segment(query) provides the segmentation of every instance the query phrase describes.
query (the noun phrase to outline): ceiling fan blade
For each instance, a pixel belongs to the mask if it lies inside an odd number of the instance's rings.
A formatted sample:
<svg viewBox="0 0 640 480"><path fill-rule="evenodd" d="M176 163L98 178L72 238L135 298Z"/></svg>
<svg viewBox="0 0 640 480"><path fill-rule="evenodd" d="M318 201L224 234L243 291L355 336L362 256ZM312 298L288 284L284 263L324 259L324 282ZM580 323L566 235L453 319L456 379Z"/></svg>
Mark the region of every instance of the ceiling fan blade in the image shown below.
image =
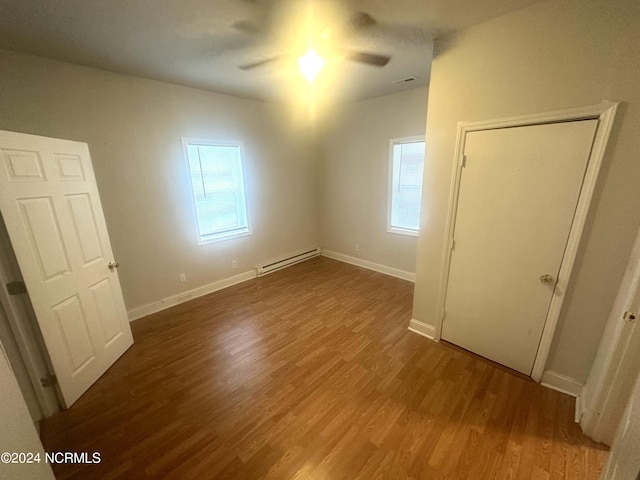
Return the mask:
<svg viewBox="0 0 640 480"><path fill-rule="evenodd" d="M369 65L377 67L383 67L388 64L392 57L386 55L369 53L367 52L345 51L346 59L352 61Z"/></svg>
<svg viewBox="0 0 640 480"><path fill-rule="evenodd" d="M367 29L373 26L377 23L375 19L370 15L364 12L359 11L352 14L347 21L347 25L350 29L355 30L362 30Z"/></svg>
<svg viewBox="0 0 640 480"><path fill-rule="evenodd" d="M240 32L245 33L252 35L260 35L264 33L264 31L262 28L250 21L242 20L233 23L231 26L234 29Z"/></svg>
<svg viewBox="0 0 640 480"><path fill-rule="evenodd" d="M242 70L249 70L260 67L264 65L268 64L281 59L284 55L277 55L279 56L272 57L258 61L245 64L238 66Z"/></svg>

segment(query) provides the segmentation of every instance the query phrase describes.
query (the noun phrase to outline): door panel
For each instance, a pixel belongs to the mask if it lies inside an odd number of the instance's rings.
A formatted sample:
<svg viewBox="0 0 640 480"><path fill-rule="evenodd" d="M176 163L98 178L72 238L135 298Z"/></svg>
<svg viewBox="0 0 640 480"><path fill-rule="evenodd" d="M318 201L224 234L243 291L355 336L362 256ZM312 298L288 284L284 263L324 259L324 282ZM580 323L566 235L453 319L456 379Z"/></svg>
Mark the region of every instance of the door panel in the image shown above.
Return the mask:
<svg viewBox="0 0 640 480"><path fill-rule="evenodd" d="M43 198L16 199L21 212L24 227L40 267L42 281L52 281L70 271L68 259L63 244L58 223L50 197Z"/></svg>
<svg viewBox="0 0 640 480"><path fill-rule="evenodd" d="M96 260L100 260L104 257L98 234L95 218L90 202L90 197L86 194L66 196L70 213L72 217L76 233L85 265L90 262Z"/></svg>
<svg viewBox="0 0 640 480"><path fill-rule="evenodd" d="M108 264L113 258L87 145L82 143L0 131L0 150L3 166L0 170L0 206L58 381L66 406L70 406L133 342L120 287L117 272L109 269Z"/></svg>
<svg viewBox="0 0 640 480"><path fill-rule="evenodd" d="M465 146L466 163L462 173L454 233L455 244L452 254L446 296L442 338L526 374L530 375L558 275L580 192L597 124L596 120L581 121L470 132L467 136ZM542 275L552 276L551 285L540 282Z"/></svg>
<svg viewBox="0 0 640 480"><path fill-rule="evenodd" d="M116 302L113 296L113 287L110 283L109 279L107 278L90 287L95 305L97 311L99 315L98 319L102 328L105 344L111 342L120 332L119 325L117 321L118 317Z"/></svg>
<svg viewBox="0 0 640 480"><path fill-rule="evenodd" d="M87 327L87 320L84 314L78 295L75 295L70 298L65 300L59 304L52 307L59 330L59 334L63 340L62 345L64 346L69 359L73 367L72 374L76 374L82 367L95 358L95 352L92 346Z"/></svg>

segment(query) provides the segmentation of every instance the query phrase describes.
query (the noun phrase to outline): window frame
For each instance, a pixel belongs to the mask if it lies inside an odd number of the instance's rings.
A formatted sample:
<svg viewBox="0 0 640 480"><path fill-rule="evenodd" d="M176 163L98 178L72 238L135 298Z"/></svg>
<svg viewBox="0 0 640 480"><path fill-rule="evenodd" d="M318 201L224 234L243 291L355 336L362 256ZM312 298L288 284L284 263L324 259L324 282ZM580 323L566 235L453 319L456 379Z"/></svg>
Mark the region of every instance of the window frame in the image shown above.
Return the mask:
<svg viewBox="0 0 640 480"><path fill-rule="evenodd" d="M247 200L246 185L246 178L244 168L244 146L243 141L206 139L200 138L182 137L183 155L185 162L194 221L198 245L201 246L242 237L252 235L251 221L249 205ZM237 147L239 151L239 168L241 191L246 217L246 227L235 233L224 233L224 231L210 235L209 238L204 239L200 229L200 221L198 213L196 197L193 185L191 168L189 157L188 146L210 146Z"/></svg>
<svg viewBox="0 0 640 480"><path fill-rule="evenodd" d="M410 143L424 142L426 151L426 142L425 135L419 135L415 136L412 136L393 138L389 140L389 155L388 178L387 218L387 232L389 233L415 237L419 237L420 227L416 230L392 226L391 222L392 220L393 184L394 149L395 145ZM422 197L422 188L424 187L424 183L421 184L421 199Z"/></svg>

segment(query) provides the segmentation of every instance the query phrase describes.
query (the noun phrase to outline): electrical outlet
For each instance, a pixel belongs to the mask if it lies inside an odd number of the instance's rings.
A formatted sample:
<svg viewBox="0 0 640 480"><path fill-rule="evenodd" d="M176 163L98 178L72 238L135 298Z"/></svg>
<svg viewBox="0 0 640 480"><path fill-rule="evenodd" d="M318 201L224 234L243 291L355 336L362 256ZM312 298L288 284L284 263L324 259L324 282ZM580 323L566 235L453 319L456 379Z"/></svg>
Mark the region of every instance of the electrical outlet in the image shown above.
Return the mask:
<svg viewBox="0 0 640 480"><path fill-rule="evenodd" d="M179 276L180 282L186 282L186 275L185 273L181 273Z"/></svg>
<svg viewBox="0 0 640 480"><path fill-rule="evenodd" d="M232 260L231 263L231 267L232 269L236 269L237 267L237 260Z"/></svg>
<svg viewBox="0 0 640 480"><path fill-rule="evenodd" d="M354 250L355 252L359 252L360 250L360 246L357 242L354 246Z"/></svg>

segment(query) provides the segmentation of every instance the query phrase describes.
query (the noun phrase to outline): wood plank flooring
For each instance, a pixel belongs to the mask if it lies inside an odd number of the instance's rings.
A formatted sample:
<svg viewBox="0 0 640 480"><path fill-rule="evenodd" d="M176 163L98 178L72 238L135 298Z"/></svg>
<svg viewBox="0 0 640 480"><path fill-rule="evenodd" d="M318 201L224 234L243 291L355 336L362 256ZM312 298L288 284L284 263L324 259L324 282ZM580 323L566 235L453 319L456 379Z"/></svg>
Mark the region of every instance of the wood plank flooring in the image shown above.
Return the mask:
<svg viewBox="0 0 640 480"><path fill-rule="evenodd" d="M42 422L42 439L47 451L101 452L102 463L90 465L59 464L53 467L57 478L98 479L364 479L598 479L608 449L587 439L573 421L574 400L458 349L430 341L408 331L414 286L408 282L324 258L317 258L273 274L226 289L132 323L136 343L72 408Z"/></svg>

